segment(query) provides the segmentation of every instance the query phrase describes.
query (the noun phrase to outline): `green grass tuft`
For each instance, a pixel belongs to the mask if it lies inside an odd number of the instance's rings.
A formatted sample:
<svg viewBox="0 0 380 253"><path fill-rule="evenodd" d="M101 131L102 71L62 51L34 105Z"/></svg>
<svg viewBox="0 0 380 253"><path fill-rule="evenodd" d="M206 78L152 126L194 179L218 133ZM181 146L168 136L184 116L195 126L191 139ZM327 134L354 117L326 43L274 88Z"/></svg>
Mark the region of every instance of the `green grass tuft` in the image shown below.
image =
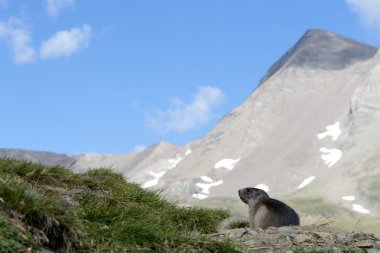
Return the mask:
<svg viewBox="0 0 380 253"><path fill-rule="evenodd" d="M5 174L5 179L0 178L0 205L2 213L6 216L11 217L16 215L22 222L23 226L29 228L29 231L35 233L37 238L41 239L40 244L55 250L69 250L76 248L80 243L78 234L80 229L74 212L64 206L63 201L61 201L51 194L45 193L37 190L33 188L28 184L11 174ZM0 175L4 175L2 170Z"/></svg>
<svg viewBox="0 0 380 253"><path fill-rule="evenodd" d="M10 159L0 159L0 230L1 246L9 252L24 252L33 251L42 247L55 251L68 252L236 252L235 245L228 241L216 241L202 235L215 232L220 222L230 215L227 211L202 208L181 208L168 201L159 193L142 189L139 185L127 182L121 174L113 172L108 169L96 169L80 174L75 174L69 170L58 166L54 167L48 167L38 164Z"/></svg>
<svg viewBox="0 0 380 253"><path fill-rule="evenodd" d="M249 227L249 223L248 220L238 220L230 222L227 226L228 229L245 228Z"/></svg>
<svg viewBox="0 0 380 253"><path fill-rule="evenodd" d="M5 253L22 252L32 252L33 249L36 249L36 245L30 232L25 229L19 221L6 218L6 215L2 214L4 215L0 215L0 246L1 252Z"/></svg>

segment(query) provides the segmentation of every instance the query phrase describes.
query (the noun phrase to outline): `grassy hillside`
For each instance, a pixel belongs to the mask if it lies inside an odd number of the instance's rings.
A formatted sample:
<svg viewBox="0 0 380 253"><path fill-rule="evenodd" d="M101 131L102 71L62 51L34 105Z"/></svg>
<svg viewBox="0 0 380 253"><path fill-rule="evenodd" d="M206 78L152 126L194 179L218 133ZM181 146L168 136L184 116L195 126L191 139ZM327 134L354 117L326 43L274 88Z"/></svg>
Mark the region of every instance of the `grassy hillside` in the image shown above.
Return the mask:
<svg viewBox="0 0 380 253"><path fill-rule="evenodd" d="M75 174L71 171L62 167L50 167L28 162L9 159L0 159L0 252L34 252L42 248L48 249L56 252L235 252L233 243L226 241L214 241L207 238L204 234L215 232L220 221L228 217L228 212L220 210L213 210L202 208L181 208L163 198L161 194L141 189L138 185L126 181L123 176L106 169L91 170L82 174Z"/></svg>

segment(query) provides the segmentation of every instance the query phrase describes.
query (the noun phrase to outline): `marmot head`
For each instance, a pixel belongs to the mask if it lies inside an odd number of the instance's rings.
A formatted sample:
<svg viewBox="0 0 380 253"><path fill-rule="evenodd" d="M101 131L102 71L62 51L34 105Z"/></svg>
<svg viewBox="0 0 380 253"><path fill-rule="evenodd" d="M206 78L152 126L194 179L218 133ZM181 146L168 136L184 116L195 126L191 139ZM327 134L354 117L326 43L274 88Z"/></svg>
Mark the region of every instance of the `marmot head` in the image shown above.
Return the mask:
<svg viewBox="0 0 380 253"><path fill-rule="evenodd" d="M244 203L249 204L249 202L257 202L264 199L269 199L269 195L264 191L260 189L248 187L246 188L241 189L238 191L240 199L244 202Z"/></svg>

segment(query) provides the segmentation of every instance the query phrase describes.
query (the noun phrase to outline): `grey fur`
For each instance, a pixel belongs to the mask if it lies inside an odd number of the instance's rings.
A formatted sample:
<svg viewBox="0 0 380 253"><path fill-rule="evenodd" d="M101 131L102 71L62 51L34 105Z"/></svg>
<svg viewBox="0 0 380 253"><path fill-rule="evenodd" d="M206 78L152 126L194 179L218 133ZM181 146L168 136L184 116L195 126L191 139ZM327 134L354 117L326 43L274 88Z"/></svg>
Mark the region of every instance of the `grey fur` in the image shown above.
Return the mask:
<svg viewBox="0 0 380 253"><path fill-rule="evenodd" d="M239 190L239 195L242 201L249 206L249 222L250 228L263 228L296 225L300 223L298 214L290 207L284 203L278 200L270 198L268 194L264 191L260 189L247 187Z"/></svg>

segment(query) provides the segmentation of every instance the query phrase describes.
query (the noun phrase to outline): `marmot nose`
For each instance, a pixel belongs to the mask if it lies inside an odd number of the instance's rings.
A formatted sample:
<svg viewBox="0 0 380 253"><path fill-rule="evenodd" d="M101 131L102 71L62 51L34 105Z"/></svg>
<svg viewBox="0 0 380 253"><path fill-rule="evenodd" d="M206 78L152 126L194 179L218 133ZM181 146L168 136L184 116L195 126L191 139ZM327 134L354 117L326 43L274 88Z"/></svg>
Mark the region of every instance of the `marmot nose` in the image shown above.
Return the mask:
<svg viewBox="0 0 380 253"><path fill-rule="evenodd" d="M238 192L240 196L242 189L239 189Z"/></svg>

